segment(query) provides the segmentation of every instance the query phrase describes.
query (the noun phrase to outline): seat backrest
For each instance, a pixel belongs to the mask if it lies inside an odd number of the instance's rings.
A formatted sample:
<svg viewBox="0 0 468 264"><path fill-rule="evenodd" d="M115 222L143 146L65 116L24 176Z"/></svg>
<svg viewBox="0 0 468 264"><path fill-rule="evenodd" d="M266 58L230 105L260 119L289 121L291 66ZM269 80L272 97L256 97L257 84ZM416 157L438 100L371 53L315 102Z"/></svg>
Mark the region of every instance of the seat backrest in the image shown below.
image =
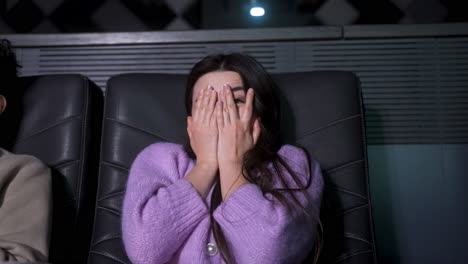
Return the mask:
<svg viewBox="0 0 468 264"><path fill-rule="evenodd" d="M355 75L348 72L328 71L316 72L277 74L273 76L280 88L280 96L285 116L282 126L286 142L300 145L306 148L313 158L320 162L325 176L326 186L322 207L321 217L324 227L324 244L320 263L357 263L364 264L376 262L375 248L368 187L366 150L361 97L359 81ZM129 168L137 155L143 148L155 142L162 141L186 143L186 120L184 102L185 75L152 74L126 74L111 78L108 84L104 114L103 137L95 222L91 249L88 263L130 263L126 255L121 238L120 218L122 205Z"/></svg>
<svg viewBox="0 0 468 264"><path fill-rule="evenodd" d="M19 122L1 128L3 133L14 136L9 140L7 148L16 154L28 154L37 157L50 167L52 171L53 203L52 233L50 249L50 263L85 263L89 249L95 200L97 182L100 134L102 119L103 98L101 90L86 78L79 75L45 75L43 76L23 77L19 78L14 98L15 105L8 104L15 108L14 117Z"/></svg>
<svg viewBox="0 0 468 264"><path fill-rule="evenodd" d="M364 115L359 78L352 73L341 71L317 71L313 72L278 74L274 76L283 96L284 122L282 126L287 141L304 147L312 157L320 163L325 181L325 187L321 211L321 219L324 230L323 248L319 262L323 264L334 263L352 263L361 264L376 263L376 253L368 179L366 145L364 125Z"/></svg>
<svg viewBox="0 0 468 264"><path fill-rule="evenodd" d="M185 76L160 74L125 74L111 78L108 82L106 93L103 126L100 166L100 171L93 236L88 260L89 264L114 263L131 263L127 258L121 238L121 211L125 188L130 167L137 154L147 146L158 141L165 141L182 143L185 135L185 111L183 98L185 82Z"/></svg>

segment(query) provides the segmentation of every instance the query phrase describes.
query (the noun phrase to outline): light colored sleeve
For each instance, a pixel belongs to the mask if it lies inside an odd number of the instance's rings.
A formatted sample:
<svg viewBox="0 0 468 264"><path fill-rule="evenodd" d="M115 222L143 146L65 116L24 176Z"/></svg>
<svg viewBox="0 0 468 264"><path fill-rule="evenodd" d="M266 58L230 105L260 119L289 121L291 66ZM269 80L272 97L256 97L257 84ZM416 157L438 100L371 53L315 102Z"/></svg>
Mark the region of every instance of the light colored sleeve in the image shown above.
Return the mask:
<svg viewBox="0 0 468 264"><path fill-rule="evenodd" d="M179 149L173 147L167 143L157 143L147 148L138 155L131 168L124 200L122 222L122 231L126 252L133 264L154 263L165 263L169 261L202 219L208 212L208 208L191 183L182 178L180 164L187 164L187 159L178 157Z"/></svg>
<svg viewBox="0 0 468 264"><path fill-rule="evenodd" d="M221 227L238 263L264 264L281 263L302 263L314 245L316 233L316 220L311 221L302 210L297 210L292 215L288 209L269 193L263 194L260 188L253 184L248 184L239 188L224 201L214 212L214 217ZM296 163L301 165L290 164L300 177L311 176L311 183L306 190L311 199L307 199L302 195L297 195L302 206L306 208L307 213L318 216L323 185L323 181L320 166L313 160L309 169L308 160L303 151L298 149L295 158ZM292 196L284 195L289 201Z"/></svg>
<svg viewBox="0 0 468 264"><path fill-rule="evenodd" d="M3 170L0 190L0 261L24 261L32 262L37 261L46 262L48 257L50 235L52 216L52 203L51 176L49 168L45 166L42 162L30 156L20 155L11 155L7 160L2 160Z"/></svg>

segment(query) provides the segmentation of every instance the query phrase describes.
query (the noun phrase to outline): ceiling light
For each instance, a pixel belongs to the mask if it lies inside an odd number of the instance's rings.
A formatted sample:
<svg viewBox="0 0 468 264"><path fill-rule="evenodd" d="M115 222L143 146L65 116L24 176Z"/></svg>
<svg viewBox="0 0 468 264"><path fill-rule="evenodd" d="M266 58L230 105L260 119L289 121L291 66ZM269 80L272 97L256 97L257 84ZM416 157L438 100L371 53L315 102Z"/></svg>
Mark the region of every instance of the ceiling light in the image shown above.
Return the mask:
<svg viewBox="0 0 468 264"><path fill-rule="evenodd" d="M266 13L265 12L264 8L256 6L257 7L252 7L250 10L250 15L256 17L262 16Z"/></svg>

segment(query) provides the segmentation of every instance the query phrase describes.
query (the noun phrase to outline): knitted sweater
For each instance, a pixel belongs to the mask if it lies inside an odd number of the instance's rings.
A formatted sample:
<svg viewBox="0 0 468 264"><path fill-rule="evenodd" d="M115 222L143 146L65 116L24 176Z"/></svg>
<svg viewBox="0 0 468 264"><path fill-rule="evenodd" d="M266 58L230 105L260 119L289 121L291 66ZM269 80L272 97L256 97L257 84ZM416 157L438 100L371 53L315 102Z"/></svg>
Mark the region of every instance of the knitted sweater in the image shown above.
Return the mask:
<svg viewBox="0 0 468 264"><path fill-rule="evenodd" d="M134 264L159 263L188 263L192 264L215 263L224 263L221 253L216 251L216 244L210 228L210 219L209 210L212 188L206 199L202 198L189 181L184 179L194 166L196 162L189 157L181 145L169 143L156 143L146 148L139 154L131 167L123 206L122 225L123 239L127 255ZM313 247L316 235L314 226L302 210L292 214L270 193L263 194L256 184L248 184L239 188L217 207L213 215L223 231L231 252L238 264L283 263L301 263ZM306 183L310 175L311 183L306 190L311 199L307 199L299 192L296 196L309 214L318 215L323 187L323 180L319 164L313 159L309 165L307 157L302 149L289 145L284 145L278 153L296 173L302 183ZM284 168L283 172L290 187L298 187ZM274 187L283 187L279 182L274 180ZM290 195L285 195L287 199L292 199Z"/></svg>

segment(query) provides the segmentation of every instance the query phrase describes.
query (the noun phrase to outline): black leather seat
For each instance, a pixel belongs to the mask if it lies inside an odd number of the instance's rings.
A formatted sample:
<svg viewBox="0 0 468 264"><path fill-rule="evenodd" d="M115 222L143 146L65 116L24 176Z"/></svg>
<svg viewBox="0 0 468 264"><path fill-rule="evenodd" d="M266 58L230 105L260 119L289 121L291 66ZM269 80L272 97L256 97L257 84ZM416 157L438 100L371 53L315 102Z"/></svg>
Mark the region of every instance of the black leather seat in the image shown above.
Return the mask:
<svg viewBox="0 0 468 264"><path fill-rule="evenodd" d="M15 153L32 155L38 157L52 169L53 195L53 213L52 234L50 250L50 263L85 263L88 253L92 228L97 180L98 168L100 133L102 118L103 98L101 90L86 78L79 75L49 75L47 76L24 77L20 78L15 88L16 92L14 98L8 98L10 107L14 107L13 118L19 122L12 122L2 127L2 133L7 141L3 146Z"/></svg>
<svg viewBox="0 0 468 264"><path fill-rule="evenodd" d="M359 80L353 73L329 71L323 72L289 73L273 75L281 89L286 118L283 125L286 142L294 142L306 148L312 156L319 161L323 169L326 181L326 186L321 216L324 226L324 245L320 263L352 263L367 264L376 262L375 246L368 187L367 164L363 115ZM186 120L184 106L184 91L186 76L161 74L128 74L113 77L108 84L104 117L102 149L96 211L92 244L88 264L107 263L130 263L125 253L121 237L120 221L122 202L129 168L137 154L146 146L157 141L166 141L183 143L186 138Z"/></svg>

